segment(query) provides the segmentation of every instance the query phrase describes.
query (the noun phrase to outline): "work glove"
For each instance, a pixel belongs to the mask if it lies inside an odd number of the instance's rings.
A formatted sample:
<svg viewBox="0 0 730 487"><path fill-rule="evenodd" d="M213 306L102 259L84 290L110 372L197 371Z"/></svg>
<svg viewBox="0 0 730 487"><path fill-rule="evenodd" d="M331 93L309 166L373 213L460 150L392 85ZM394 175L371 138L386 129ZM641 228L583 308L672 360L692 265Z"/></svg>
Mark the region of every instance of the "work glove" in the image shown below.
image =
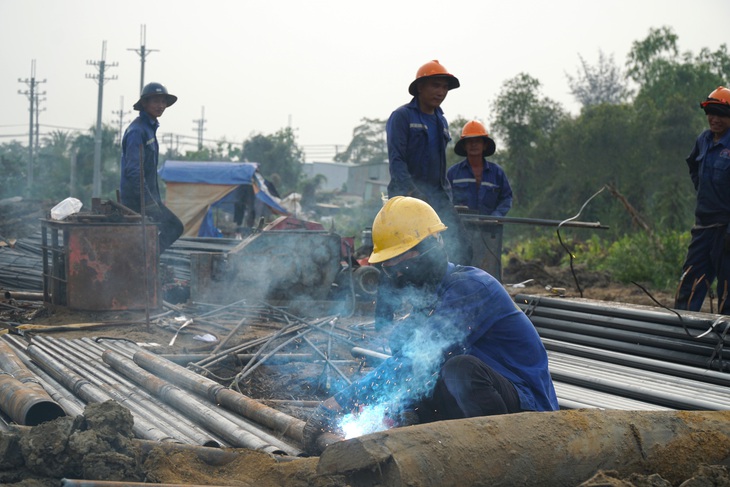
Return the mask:
<svg viewBox="0 0 730 487"><path fill-rule="evenodd" d="M303 430L304 450L311 455L317 455L321 454L321 450L317 443L317 440L321 434L326 432L338 434L341 434L337 427L338 413L320 404L316 408L305 424Z"/></svg>

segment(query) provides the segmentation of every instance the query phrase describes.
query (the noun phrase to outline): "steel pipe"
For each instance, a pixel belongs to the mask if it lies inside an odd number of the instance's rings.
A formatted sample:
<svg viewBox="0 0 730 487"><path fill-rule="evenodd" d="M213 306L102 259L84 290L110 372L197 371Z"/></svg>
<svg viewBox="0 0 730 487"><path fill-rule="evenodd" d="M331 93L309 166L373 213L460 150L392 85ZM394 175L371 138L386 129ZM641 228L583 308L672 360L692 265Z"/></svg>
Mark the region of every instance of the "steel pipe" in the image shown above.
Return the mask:
<svg viewBox="0 0 730 487"><path fill-rule="evenodd" d="M31 358L42 366L47 372L68 389L73 391L80 397L88 403L93 402L103 402L110 399L109 397L83 377L53 358L50 354L43 350L37 345L31 344L28 348L28 353ZM137 437L158 441L178 441L161 431L154 425L141 418L136 418L133 427L133 431Z"/></svg>
<svg viewBox="0 0 730 487"><path fill-rule="evenodd" d="M277 410L266 406L240 393L227 388L218 383L171 362L160 358L144 350L139 350L134 355L134 362L143 369L197 394L207 398L226 408L299 442L303 442L302 431L304 422Z"/></svg>
<svg viewBox="0 0 730 487"><path fill-rule="evenodd" d="M601 349L632 354L639 356L702 368L711 368L719 371L721 366L727 371L729 363L722 364L717 360L710 361L708 357L703 357L679 351L664 350L643 345L591 336L585 336L578 333L566 332L540 326L536 324L535 327L541 338L545 338L588 346Z"/></svg>
<svg viewBox="0 0 730 487"><path fill-rule="evenodd" d="M39 380L52 399L58 403L69 416L78 416L83 414L85 404L64 387L28 357L26 350L27 343L19 341L19 338L9 335L4 335L4 339L17 350L16 355L23 363Z"/></svg>
<svg viewBox="0 0 730 487"><path fill-rule="evenodd" d="M135 418L141 418L180 441L211 447L220 447L222 443L209 434L157 401L123 377L117 374L100 360L103 349L96 354L79 346L79 342L60 339L53 339L45 337L36 337L38 344L46 346L49 351L53 350L56 354L64 357L71 362L74 368L109 397L129 409Z"/></svg>
<svg viewBox="0 0 730 487"><path fill-rule="evenodd" d="M570 356L590 358L603 362L629 366L644 370L658 372L673 376L691 379L711 384L730 386L730 374L708 369L685 365L624 353L546 338L542 338L542 342L548 351L560 352Z"/></svg>
<svg viewBox="0 0 730 487"><path fill-rule="evenodd" d="M107 350L102 355L103 361L128 378L180 411L199 422L234 445L274 453L284 453L278 448L264 441L249 431L244 430L235 424L219 415L213 410L169 383L144 370L122 355L112 350Z"/></svg>
<svg viewBox="0 0 730 487"><path fill-rule="evenodd" d="M5 413L15 422L22 425L34 426L66 415L62 407L54 401L44 390L42 394L35 388L28 387L8 374L0 372L0 409Z"/></svg>
<svg viewBox="0 0 730 487"><path fill-rule="evenodd" d="M594 314L603 315L661 323L674 324L680 326L686 326L691 329L705 331L711 328L716 320L724 318L723 315L709 315L684 311L678 311L636 306L629 307L614 303L608 304L604 302L589 302L531 295L517 294L513 299L521 307L526 305L531 308L542 307L551 307L568 310L581 311ZM725 326L718 329L718 333L723 333L729 326L726 321Z"/></svg>

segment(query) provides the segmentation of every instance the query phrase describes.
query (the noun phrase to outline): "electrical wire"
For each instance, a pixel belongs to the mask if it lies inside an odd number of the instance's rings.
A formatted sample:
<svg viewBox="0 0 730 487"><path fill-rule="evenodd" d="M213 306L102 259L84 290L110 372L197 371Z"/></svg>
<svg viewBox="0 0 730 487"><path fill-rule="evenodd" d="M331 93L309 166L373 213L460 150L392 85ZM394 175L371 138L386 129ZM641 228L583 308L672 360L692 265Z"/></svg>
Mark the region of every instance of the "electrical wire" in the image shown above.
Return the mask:
<svg viewBox="0 0 730 487"><path fill-rule="evenodd" d="M573 254L563 241L560 232L560 227L565 224L578 218L582 213L588 203L606 189L608 187L605 185L584 202L579 211L576 215L560 222L556 230L557 236L561 246L565 249L569 256L571 273L581 298L583 297L583 291L580 285L573 265L575 256Z"/></svg>

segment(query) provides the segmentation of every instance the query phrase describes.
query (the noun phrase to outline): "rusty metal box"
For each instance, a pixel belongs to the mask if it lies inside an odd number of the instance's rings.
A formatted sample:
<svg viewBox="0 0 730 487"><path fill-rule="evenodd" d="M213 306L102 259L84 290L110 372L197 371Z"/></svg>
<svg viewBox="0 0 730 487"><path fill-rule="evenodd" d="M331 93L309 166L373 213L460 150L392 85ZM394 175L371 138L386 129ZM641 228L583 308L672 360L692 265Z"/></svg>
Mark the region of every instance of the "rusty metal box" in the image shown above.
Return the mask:
<svg viewBox="0 0 730 487"><path fill-rule="evenodd" d="M150 223L144 225L145 235L141 223L85 222L43 220L42 224L44 301L77 310L99 311L157 309L161 304L161 290L158 269L158 248L157 225Z"/></svg>

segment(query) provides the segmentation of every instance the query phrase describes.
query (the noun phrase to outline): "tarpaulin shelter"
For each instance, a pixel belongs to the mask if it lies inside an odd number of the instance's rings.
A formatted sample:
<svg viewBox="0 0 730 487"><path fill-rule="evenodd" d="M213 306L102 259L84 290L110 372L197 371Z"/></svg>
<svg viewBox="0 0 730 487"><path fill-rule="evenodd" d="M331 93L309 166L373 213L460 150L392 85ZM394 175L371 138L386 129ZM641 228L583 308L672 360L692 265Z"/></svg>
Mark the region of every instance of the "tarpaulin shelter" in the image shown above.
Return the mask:
<svg viewBox="0 0 730 487"><path fill-rule="evenodd" d="M278 199L270 194L264 179L258 169L258 163L225 162L211 161L186 161L166 160L158 172L161 178L166 184L166 206L178 216L184 225L183 236L221 236L220 231L215 227L212 214L212 208L220 207L229 211L236 202L236 189L241 185L252 185L256 197L275 213L285 215L289 214L279 203Z"/></svg>

